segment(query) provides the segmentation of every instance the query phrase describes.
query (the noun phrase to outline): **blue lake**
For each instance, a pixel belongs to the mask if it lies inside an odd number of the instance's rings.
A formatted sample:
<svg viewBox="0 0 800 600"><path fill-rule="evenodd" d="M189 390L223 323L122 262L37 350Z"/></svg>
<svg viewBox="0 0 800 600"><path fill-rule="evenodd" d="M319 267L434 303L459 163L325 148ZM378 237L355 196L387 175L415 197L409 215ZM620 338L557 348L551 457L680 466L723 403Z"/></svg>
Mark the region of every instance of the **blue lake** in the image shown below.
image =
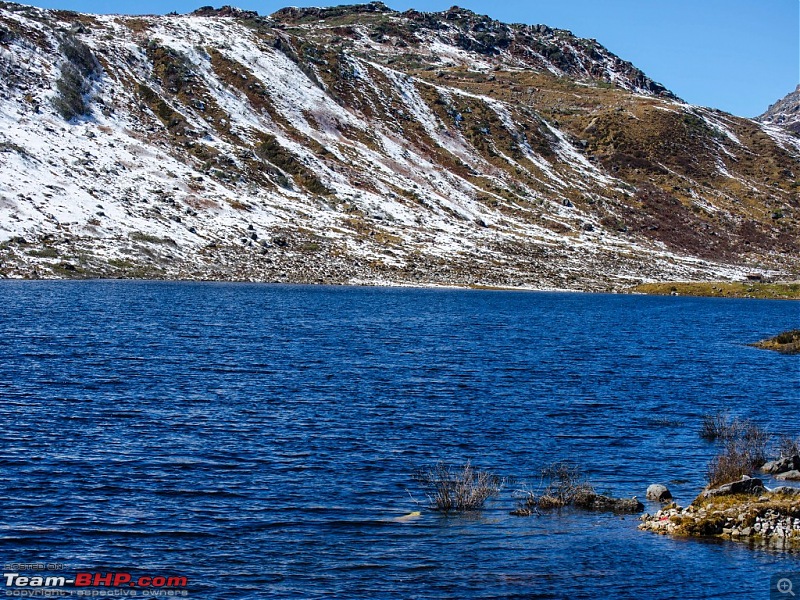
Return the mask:
<svg viewBox="0 0 800 600"><path fill-rule="evenodd" d="M643 498L648 483L667 483L680 504L688 504L704 485L705 468L716 448L698 436L702 415L724 409L777 433L799 436L798 401L800 359L750 348L747 344L799 325L800 304L788 302L552 293L141 282L3 282L0 288L0 558L4 563L63 562L66 571L124 571L186 575L194 598L769 598L769 577L780 571L800 571L800 556L752 549L742 544L673 539L637 531L638 517L566 511L527 518L512 517L514 483L478 515L444 516L425 509L425 495L412 478L415 469L440 461L475 464L537 487L541 467L562 459L579 464L598 490ZM406 523L392 520L413 511L423 513Z"/></svg>

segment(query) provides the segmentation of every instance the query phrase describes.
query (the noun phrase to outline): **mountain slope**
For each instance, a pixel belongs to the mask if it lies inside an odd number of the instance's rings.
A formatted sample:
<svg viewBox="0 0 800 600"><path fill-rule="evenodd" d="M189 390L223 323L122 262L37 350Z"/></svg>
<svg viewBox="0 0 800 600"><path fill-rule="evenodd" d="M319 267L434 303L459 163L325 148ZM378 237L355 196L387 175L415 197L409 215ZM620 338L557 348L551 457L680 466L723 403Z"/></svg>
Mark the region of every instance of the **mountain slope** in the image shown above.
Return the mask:
<svg viewBox="0 0 800 600"><path fill-rule="evenodd" d="M800 84L795 90L774 104L770 106L766 112L758 117L759 121L784 127L800 135Z"/></svg>
<svg viewBox="0 0 800 600"><path fill-rule="evenodd" d="M380 3L329 9L284 9L267 18L228 7L160 17L93 16L5 4L0 9L0 271L8 276L99 276L237 279L290 281L488 284L609 290L638 281L735 277L756 268L794 277L798 270L798 139L780 128L689 105L595 42L543 26L506 25L458 8L441 13L393 12Z"/></svg>

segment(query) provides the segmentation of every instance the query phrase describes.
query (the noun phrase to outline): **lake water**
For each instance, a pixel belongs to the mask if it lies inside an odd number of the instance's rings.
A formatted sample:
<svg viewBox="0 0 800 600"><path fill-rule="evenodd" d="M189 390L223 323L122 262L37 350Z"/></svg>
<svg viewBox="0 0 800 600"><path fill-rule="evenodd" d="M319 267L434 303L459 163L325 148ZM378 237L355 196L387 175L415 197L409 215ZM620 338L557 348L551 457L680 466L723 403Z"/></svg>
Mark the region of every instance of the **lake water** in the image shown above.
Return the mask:
<svg viewBox="0 0 800 600"><path fill-rule="evenodd" d="M4 282L0 284L0 554L4 563L62 563L64 573L120 571L185 575L194 598L769 598L769 576L780 571L800 571L800 556L749 549L744 544L672 539L636 530L638 518L567 511L528 518L512 517L514 484L479 514L449 517L424 509L425 497L412 476L417 468L440 461L472 463L537 486L541 467L560 459L578 463L598 490L643 498L648 483L667 483L680 504L688 504L704 484L705 467L716 449L697 435L702 415L724 409L778 432L798 436L799 359L750 348L746 344L799 325L800 305L790 302L550 293L139 282ZM423 514L407 522L393 521L413 510Z"/></svg>

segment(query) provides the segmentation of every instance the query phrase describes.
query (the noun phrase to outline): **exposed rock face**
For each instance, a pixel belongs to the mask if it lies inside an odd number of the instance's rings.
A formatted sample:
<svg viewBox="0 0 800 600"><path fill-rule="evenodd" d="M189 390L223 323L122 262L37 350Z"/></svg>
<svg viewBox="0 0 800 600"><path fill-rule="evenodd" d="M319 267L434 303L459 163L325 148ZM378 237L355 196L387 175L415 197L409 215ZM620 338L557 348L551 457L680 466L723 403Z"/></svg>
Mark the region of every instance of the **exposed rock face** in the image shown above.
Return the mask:
<svg viewBox="0 0 800 600"><path fill-rule="evenodd" d="M794 132L800 134L800 84L795 90L774 104L770 106L766 112L758 117L761 122L771 124L778 125Z"/></svg>
<svg viewBox="0 0 800 600"><path fill-rule="evenodd" d="M396 12L378 2L355 6L283 9L268 17L230 7L203 8L187 16L94 16L0 2L0 277L132 277L348 283L443 283L611 290L643 281L739 278L752 270L794 278L800 270L800 200L795 189L800 166L800 139L773 126L682 103L664 87L598 43L543 25L508 25L456 7L440 13Z"/></svg>

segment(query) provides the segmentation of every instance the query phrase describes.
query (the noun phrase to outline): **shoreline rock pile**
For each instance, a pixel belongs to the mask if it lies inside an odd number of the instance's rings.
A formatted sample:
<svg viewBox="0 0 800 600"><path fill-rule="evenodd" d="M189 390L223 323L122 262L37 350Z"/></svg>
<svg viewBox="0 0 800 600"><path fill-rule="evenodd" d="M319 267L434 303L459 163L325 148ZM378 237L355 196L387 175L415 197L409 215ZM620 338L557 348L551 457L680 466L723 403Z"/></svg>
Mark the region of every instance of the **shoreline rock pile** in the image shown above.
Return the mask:
<svg viewBox="0 0 800 600"><path fill-rule="evenodd" d="M681 536L705 536L736 540L781 549L800 549L800 488L782 486L767 490L760 479L744 477L738 481L705 491L688 506L684 508L673 503L658 511L654 515L644 514L639 529L657 533Z"/></svg>

